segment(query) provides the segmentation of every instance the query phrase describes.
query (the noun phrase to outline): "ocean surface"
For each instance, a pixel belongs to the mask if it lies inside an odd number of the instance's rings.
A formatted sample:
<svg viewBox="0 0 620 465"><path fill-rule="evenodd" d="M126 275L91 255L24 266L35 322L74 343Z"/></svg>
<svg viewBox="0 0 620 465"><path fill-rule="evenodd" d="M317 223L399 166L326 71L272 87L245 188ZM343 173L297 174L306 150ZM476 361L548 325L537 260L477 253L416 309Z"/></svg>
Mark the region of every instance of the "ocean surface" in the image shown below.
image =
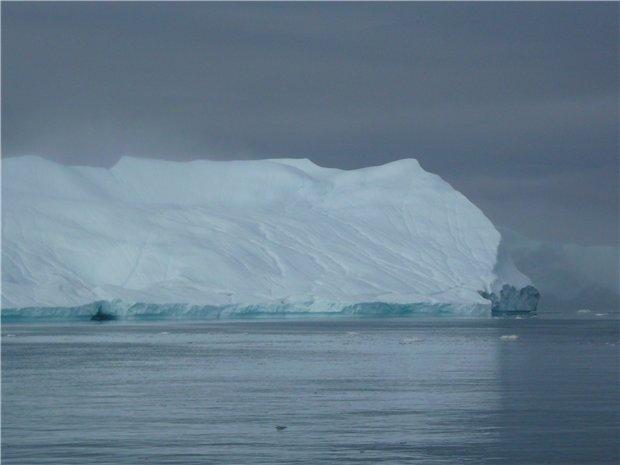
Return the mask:
<svg viewBox="0 0 620 465"><path fill-rule="evenodd" d="M474 319L433 318L363 319L149 323L3 324L2 332L2 464L350 464L620 464L619 320L592 316L588 318Z"/></svg>

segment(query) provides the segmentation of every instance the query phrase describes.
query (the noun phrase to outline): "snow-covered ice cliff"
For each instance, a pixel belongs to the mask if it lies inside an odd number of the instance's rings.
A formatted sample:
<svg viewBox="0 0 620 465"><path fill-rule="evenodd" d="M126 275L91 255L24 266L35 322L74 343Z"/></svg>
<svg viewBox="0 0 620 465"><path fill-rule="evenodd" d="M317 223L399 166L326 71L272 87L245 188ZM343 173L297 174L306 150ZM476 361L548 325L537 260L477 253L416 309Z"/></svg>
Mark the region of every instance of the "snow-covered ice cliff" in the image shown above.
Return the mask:
<svg viewBox="0 0 620 465"><path fill-rule="evenodd" d="M89 313L93 302L105 302L113 310L127 315L172 308L179 314L213 311L218 314L252 312L368 312L381 307L427 310L438 309L463 313L488 312L491 304L478 291L497 292L507 283L521 289L530 281L516 269L506 254L500 253L500 234L481 211L440 177L424 171L415 159L405 159L380 166L347 171L320 167L305 159L284 159L221 162L209 161L178 162L124 157L111 169L62 165L37 157L21 157L2 160L2 305L4 313L49 308L61 313L67 308Z"/></svg>

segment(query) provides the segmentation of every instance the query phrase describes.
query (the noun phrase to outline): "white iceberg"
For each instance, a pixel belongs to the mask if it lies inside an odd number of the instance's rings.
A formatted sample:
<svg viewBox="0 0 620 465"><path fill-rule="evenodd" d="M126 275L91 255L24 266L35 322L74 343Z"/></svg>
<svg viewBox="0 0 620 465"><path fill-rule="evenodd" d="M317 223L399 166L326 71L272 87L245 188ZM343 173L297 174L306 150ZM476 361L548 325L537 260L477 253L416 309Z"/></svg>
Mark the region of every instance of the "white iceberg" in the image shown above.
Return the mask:
<svg viewBox="0 0 620 465"><path fill-rule="evenodd" d="M531 283L499 249L501 235L478 208L438 176L424 171L415 159L406 159L379 166L347 171L320 167L305 159L284 159L218 162L212 161L175 162L124 157L112 168L65 166L37 157L17 157L2 160L2 316L32 313L61 316L69 310L82 316L106 308L119 315L226 316L255 314L428 313L439 311L468 314L490 313L491 303L478 292L498 292L505 283L519 289Z"/></svg>

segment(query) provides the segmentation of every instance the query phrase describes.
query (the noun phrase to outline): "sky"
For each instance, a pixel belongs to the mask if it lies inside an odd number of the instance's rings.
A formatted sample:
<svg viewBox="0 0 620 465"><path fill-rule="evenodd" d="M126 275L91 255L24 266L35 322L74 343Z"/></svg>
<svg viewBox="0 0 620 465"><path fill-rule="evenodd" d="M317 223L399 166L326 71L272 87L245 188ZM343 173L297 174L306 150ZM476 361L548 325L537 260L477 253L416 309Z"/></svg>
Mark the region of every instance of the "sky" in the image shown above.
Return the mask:
<svg viewBox="0 0 620 465"><path fill-rule="evenodd" d="M350 169L380 164L407 157L417 158L425 169L440 175L480 207L495 224L534 239L590 245L619 244L619 3L118 3L2 3L2 156L39 155L66 164L111 166L123 155L178 160L206 159L222 160L284 157L307 158L322 166Z"/></svg>

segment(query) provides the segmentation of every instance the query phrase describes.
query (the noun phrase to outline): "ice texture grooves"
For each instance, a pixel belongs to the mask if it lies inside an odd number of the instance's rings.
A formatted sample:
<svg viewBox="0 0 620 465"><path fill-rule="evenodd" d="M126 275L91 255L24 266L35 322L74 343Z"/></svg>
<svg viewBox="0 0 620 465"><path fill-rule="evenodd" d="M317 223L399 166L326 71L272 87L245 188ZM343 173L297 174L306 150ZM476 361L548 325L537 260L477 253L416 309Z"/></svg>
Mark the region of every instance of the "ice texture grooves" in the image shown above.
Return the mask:
<svg viewBox="0 0 620 465"><path fill-rule="evenodd" d="M38 157L21 157L2 160L2 312L73 311L104 301L126 316L139 307L185 315L202 308L202 314L293 313L372 313L385 304L394 308L449 310L458 313L476 313L491 306L477 291L499 289L504 282L519 287L530 283L499 251L500 234L482 212L441 178L423 170L415 159L405 159L380 166L348 171L320 167L305 159L285 159L219 162L211 161L176 162L123 157L112 169L60 165Z"/></svg>

